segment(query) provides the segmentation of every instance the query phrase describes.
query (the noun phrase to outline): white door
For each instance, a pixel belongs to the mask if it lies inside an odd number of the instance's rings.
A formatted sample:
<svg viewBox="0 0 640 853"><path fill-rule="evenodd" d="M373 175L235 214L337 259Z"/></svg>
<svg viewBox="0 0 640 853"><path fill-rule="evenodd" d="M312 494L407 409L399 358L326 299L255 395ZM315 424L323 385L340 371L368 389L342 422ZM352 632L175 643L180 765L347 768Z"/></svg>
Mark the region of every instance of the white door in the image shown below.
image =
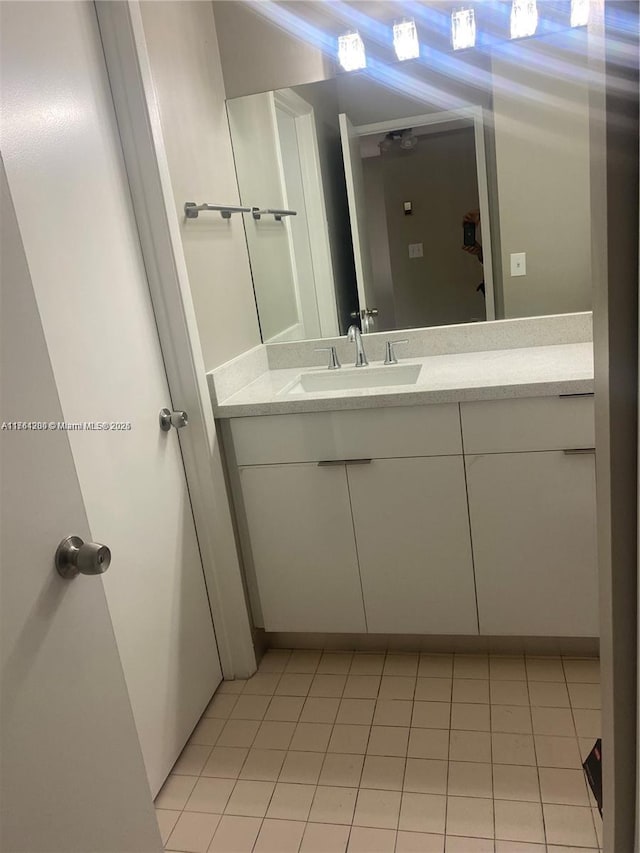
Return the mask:
<svg viewBox="0 0 640 853"><path fill-rule="evenodd" d="M344 463L321 465L310 463L241 467L240 475L253 561L260 597L265 630L272 631L360 633L366 631L358 564Z"/></svg>
<svg viewBox="0 0 640 853"><path fill-rule="evenodd" d="M0 638L1 675L0 680L0 849L9 853L160 853L162 846L101 578L95 576L64 580L54 571L53 557L59 542L70 533L92 539L66 432L1 429L0 436L2 479ZM63 418L20 236L3 170L1 174L2 276L1 385L0 421L60 422ZM110 572L122 571L122 556L116 555Z"/></svg>
<svg viewBox="0 0 640 853"><path fill-rule="evenodd" d="M366 223L366 207L363 172L358 135L346 114L340 113L339 120L351 229L360 310L362 318L362 332L374 330L366 327L372 318L366 312L376 309L373 275Z"/></svg>
<svg viewBox="0 0 640 853"><path fill-rule="evenodd" d="M463 461L461 456L392 459L374 459L370 465L347 466L347 471L368 629L372 633L430 634L478 634L478 625Z"/></svg>
<svg viewBox="0 0 640 853"><path fill-rule="evenodd" d="M479 455L466 457L468 490L481 634L492 635L598 637L598 582L596 552L595 468L593 455L552 451Z"/></svg>
<svg viewBox="0 0 640 853"><path fill-rule="evenodd" d="M177 434L159 431L159 408L171 405L127 182L94 7L89 2L0 3L2 18L2 146L6 169L65 421L125 424L125 429L71 431L69 438L92 532L111 546L114 564L103 580L151 788L156 793L222 677Z"/></svg>

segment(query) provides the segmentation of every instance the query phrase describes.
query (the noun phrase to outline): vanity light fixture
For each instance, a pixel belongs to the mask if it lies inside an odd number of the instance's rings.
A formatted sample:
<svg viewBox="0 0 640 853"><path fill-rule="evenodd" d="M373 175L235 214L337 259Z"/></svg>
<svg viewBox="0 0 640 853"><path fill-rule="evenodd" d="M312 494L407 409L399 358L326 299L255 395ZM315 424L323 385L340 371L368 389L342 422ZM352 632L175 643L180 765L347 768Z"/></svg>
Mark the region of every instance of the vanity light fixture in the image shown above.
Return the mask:
<svg viewBox="0 0 640 853"><path fill-rule="evenodd" d="M338 60L340 64L345 71L353 71L362 69L366 67L366 55L364 43L359 33L356 31L344 34L338 37Z"/></svg>
<svg viewBox="0 0 640 853"><path fill-rule="evenodd" d="M579 27L588 25L590 0L571 0L570 23L571 27Z"/></svg>
<svg viewBox="0 0 640 853"><path fill-rule="evenodd" d="M395 52L398 60L403 61L418 58L420 53L420 49L418 35L416 25L414 20L404 20L393 24L393 40Z"/></svg>
<svg viewBox="0 0 640 853"><path fill-rule="evenodd" d="M474 47L476 40L476 27L475 12L473 8L468 8L452 11L451 20L452 45L454 50L460 50Z"/></svg>
<svg viewBox="0 0 640 853"><path fill-rule="evenodd" d="M538 23L538 12L536 0L513 0L511 9L510 26L510 34L512 39L528 37L534 35L536 31Z"/></svg>

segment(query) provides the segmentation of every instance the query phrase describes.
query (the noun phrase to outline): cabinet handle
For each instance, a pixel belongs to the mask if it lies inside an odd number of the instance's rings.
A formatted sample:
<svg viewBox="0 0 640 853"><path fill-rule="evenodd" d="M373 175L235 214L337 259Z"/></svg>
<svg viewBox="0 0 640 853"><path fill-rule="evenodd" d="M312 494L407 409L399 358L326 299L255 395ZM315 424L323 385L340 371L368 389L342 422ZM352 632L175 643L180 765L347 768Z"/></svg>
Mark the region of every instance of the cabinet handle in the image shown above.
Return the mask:
<svg viewBox="0 0 640 853"><path fill-rule="evenodd" d="M569 393L557 395L562 399L565 398L590 397L594 397L594 392L576 392L574 393Z"/></svg>
<svg viewBox="0 0 640 853"><path fill-rule="evenodd" d="M373 460L370 458L357 458L355 459L329 460L321 461L317 463L318 467L340 466L345 465L359 465L370 464Z"/></svg>
<svg viewBox="0 0 640 853"><path fill-rule="evenodd" d="M594 455L597 450L593 447L589 448L582 448L564 449L564 455Z"/></svg>

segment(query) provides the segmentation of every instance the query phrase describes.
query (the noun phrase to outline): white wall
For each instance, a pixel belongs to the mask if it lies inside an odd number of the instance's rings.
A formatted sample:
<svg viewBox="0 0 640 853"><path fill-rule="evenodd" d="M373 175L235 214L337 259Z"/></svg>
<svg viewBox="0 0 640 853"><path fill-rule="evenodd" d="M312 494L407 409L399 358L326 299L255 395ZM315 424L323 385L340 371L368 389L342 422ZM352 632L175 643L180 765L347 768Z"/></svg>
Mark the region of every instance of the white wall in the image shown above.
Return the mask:
<svg viewBox="0 0 640 853"><path fill-rule="evenodd" d="M505 318L590 310L592 305L590 210L589 115L589 92L587 83L570 79L587 72L586 33L572 32L574 53L562 48L560 37L530 40L517 45L517 61L493 60L495 135ZM510 253L526 252L527 275L523 277L510 277ZM570 62L571 72L562 64Z"/></svg>
<svg viewBox="0 0 640 853"><path fill-rule="evenodd" d="M225 221L215 212L204 213L196 220L184 220L183 208L185 201L238 204L239 199L224 100L225 96L212 4L188 0L169 0L162 2L145 0L141 3L143 20L161 118L176 206L182 221L181 231L206 369L209 370L261 343L243 224L239 214Z"/></svg>

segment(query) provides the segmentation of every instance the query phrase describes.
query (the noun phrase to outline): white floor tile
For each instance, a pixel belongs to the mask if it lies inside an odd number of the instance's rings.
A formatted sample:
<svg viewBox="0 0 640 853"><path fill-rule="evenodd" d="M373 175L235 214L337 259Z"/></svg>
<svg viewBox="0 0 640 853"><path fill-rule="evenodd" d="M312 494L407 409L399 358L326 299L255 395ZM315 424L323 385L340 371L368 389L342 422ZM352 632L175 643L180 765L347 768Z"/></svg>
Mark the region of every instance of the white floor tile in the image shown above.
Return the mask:
<svg viewBox="0 0 640 853"><path fill-rule="evenodd" d="M525 707L529 707L529 695L527 683L522 681L504 681L492 680L490 683L490 695L491 703L497 705L518 706Z"/></svg>
<svg viewBox="0 0 640 853"><path fill-rule="evenodd" d="M486 764L470 762L449 762L448 784L448 796L492 798L493 794L492 769L491 764Z"/></svg>
<svg viewBox="0 0 640 853"><path fill-rule="evenodd" d="M308 821L335 824L351 824L356 803L357 789L353 788L328 786L317 786Z"/></svg>
<svg viewBox="0 0 640 853"><path fill-rule="evenodd" d="M452 690L452 679L439 677L417 677L414 699L417 701L451 702Z"/></svg>
<svg viewBox="0 0 640 853"><path fill-rule="evenodd" d="M438 729L412 728L410 731L407 754L410 758L437 759L444 760L448 757L449 751L449 731ZM400 753L389 753L392 754L402 754Z"/></svg>
<svg viewBox="0 0 640 853"><path fill-rule="evenodd" d="M359 787L365 755L329 753L325 756L319 779L319 784L325 786L340 786L357 788Z"/></svg>
<svg viewBox="0 0 640 853"><path fill-rule="evenodd" d="M487 655L469 655L457 654L454 656L453 679L461 678L466 679L489 679L489 663Z"/></svg>
<svg viewBox="0 0 640 853"><path fill-rule="evenodd" d="M305 823L300 821L265 819L260 829L260 831L252 853L298 853L305 828Z"/></svg>
<svg viewBox="0 0 640 853"><path fill-rule="evenodd" d="M460 679L454 677L453 682L452 699L453 703L483 703L488 704L490 700L489 685L489 680L471 679Z"/></svg>
<svg viewBox="0 0 640 853"><path fill-rule="evenodd" d="M408 727L390 726L372 726L369 740L367 748L367 754L383 756L388 756L405 757L407 754L407 748L409 733Z"/></svg>
<svg viewBox="0 0 640 853"><path fill-rule="evenodd" d="M587 807L590 805L584 773L582 769L564 769L539 767L539 775L542 803L583 806Z"/></svg>
<svg viewBox="0 0 640 853"><path fill-rule="evenodd" d="M348 674L352 665L353 655L351 652L324 652L320 660L317 671L318 674Z"/></svg>
<svg viewBox="0 0 640 853"><path fill-rule="evenodd" d="M211 746L187 744L172 769L172 775L177 775L198 776L201 772L212 750Z"/></svg>
<svg viewBox="0 0 640 853"><path fill-rule="evenodd" d="M267 811L267 818L300 821L307 821L315 791L315 786L292 783L277 783Z"/></svg>
<svg viewBox="0 0 640 853"><path fill-rule="evenodd" d="M595 833L591 809L574 806L543 804L547 843L574 846L593 847L597 846L597 839Z"/></svg>
<svg viewBox="0 0 640 853"><path fill-rule="evenodd" d="M315 673L318 667L323 652L316 650L293 650L285 667L285 672L290 673Z"/></svg>
<svg viewBox="0 0 640 853"><path fill-rule="evenodd" d="M495 830L496 838L506 840L539 843L543 844L545 840L545 832L542 813L542 808L540 803L494 800L495 814Z"/></svg>
<svg viewBox="0 0 640 853"><path fill-rule="evenodd" d="M381 677L376 675L358 675L350 674L346 680L343 694L344 698L377 698L380 685Z"/></svg>
<svg viewBox="0 0 640 853"><path fill-rule="evenodd" d="M527 679L534 681L550 681L565 682L565 675L561 658L544 657L540 658L532 657L528 657L526 660Z"/></svg>
<svg viewBox="0 0 640 853"><path fill-rule="evenodd" d="M307 824L300 849L300 853L345 853L349 839L350 827L338 825L309 823Z"/></svg>
<svg viewBox="0 0 640 853"><path fill-rule="evenodd" d="M399 822L399 830L422 832L432 834L444 834L445 828L446 796L429 794L404 792L402 798Z"/></svg>
<svg viewBox="0 0 640 853"><path fill-rule="evenodd" d="M588 709L581 709L573 708L573 714L576 731L578 737L596 739L602 735L601 714L600 710Z"/></svg>
<svg viewBox="0 0 640 853"><path fill-rule="evenodd" d="M395 830L398 825L401 797L401 793L397 791L379 790L371 790L361 787L358 794L353 821L353 825Z"/></svg>
<svg viewBox="0 0 640 853"><path fill-rule="evenodd" d="M446 794L448 770L448 762L439 760L407 758L403 787L405 791L415 793Z"/></svg>
<svg viewBox="0 0 640 853"><path fill-rule="evenodd" d="M532 707L532 714L533 730L535 734L575 737L575 729L573 717L571 710L566 708Z"/></svg>
<svg viewBox="0 0 640 853"><path fill-rule="evenodd" d="M201 777L196 784L185 807L185 811L201 812L217 814L222 814L228 801L236 782L232 779L205 778Z"/></svg>
<svg viewBox="0 0 640 853"><path fill-rule="evenodd" d="M269 649L263 656L259 664L259 670L265 672L283 672L291 655L291 650Z"/></svg>
<svg viewBox="0 0 640 853"><path fill-rule="evenodd" d="M348 853L394 853L396 834L394 830L368 828L354 826L351 831L348 848Z"/></svg>
<svg viewBox="0 0 640 853"><path fill-rule="evenodd" d="M268 695L273 694L280 680L281 676L279 672L275 673L271 672L262 672L260 671L247 680L242 692L243 694Z"/></svg>
<svg viewBox="0 0 640 853"><path fill-rule="evenodd" d="M573 659L564 657L563 664L567 683L600 683L600 665L598 659Z"/></svg>
<svg viewBox="0 0 640 853"><path fill-rule="evenodd" d="M494 843L493 839L481 838L468 838L452 836L447 836L445 842L445 853L493 853L494 849Z"/></svg>
<svg viewBox="0 0 640 853"><path fill-rule="evenodd" d="M491 737L489 733L481 732L472 732L453 730L450 735L450 742L449 759L452 761L470 761L484 763L491 762Z"/></svg>
<svg viewBox="0 0 640 853"><path fill-rule="evenodd" d="M298 697L307 695L313 680L313 675L309 674L289 673L284 673L280 679L275 691L275 696L289 696Z"/></svg>
<svg viewBox="0 0 640 853"><path fill-rule="evenodd" d="M447 836L451 835L481 838L494 838L493 799L458 797L448 796L447 801L446 828Z"/></svg>
<svg viewBox="0 0 640 853"><path fill-rule="evenodd" d="M237 778L240 773L249 752L249 749L245 747L225 747L215 746L212 751L202 771L203 776L230 778Z"/></svg>
<svg viewBox="0 0 640 853"><path fill-rule="evenodd" d="M462 704L454 702L451 709L451 729L455 729L471 731L490 731L490 706L487 704Z"/></svg>
<svg viewBox="0 0 640 853"><path fill-rule="evenodd" d="M292 722L270 721L263 721L260 725L252 745L257 749L271 749L284 750L288 749L295 731L296 731L296 724Z"/></svg>
<svg viewBox="0 0 640 853"><path fill-rule="evenodd" d="M366 755L360 786L364 788L392 791L402 791L405 771L405 759L401 757L394 757Z"/></svg>
<svg viewBox="0 0 640 853"><path fill-rule="evenodd" d="M216 694L211 701L205 712L204 716L224 719L228 718L236 703L238 696L231 694Z"/></svg>
<svg viewBox="0 0 640 853"><path fill-rule="evenodd" d="M383 654L371 653L362 653L356 652L353 656L350 670L350 674L357 675L382 675L386 655Z"/></svg>
<svg viewBox="0 0 640 853"><path fill-rule="evenodd" d="M413 713L411 724L413 727L446 729L450 728L451 712L451 704L448 702L417 701L413 703Z"/></svg>
<svg viewBox="0 0 640 853"><path fill-rule="evenodd" d="M170 774L155 799L155 807L160 809L179 810L183 809L197 781L198 776L176 775Z"/></svg>
<svg viewBox="0 0 640 853"><path fill-rule="evenodd" d="M492 743L492 758L495 763L531 766L536 766L536 757L534 747L534 740L531 735L500 733L494 732L491 737Z"/></svg>
<svg viewBox="0 0 640 853"><path fill-rule="evenodd" d="M534 739L538 765L542 767L573 768L580 768L582 763L577 740L572 738L553 736L536 735Z"/></svg>
<svg viewBox="0 0 640 853"><path fill-rule="evenodd" d="M491 680L526 681L526 671L524 657L520 656L507 657L497 656L491 656L489 660L489 676Z"/></svg>
<svg viewBox="0 0 640 853"><path fill-rule="evenodd" d="M252 744L261 725L258 721L236 720L228 719L217 742L216 746L235 747L250 747Z"/></svg>
<svg viewBox="0 0 640 853"><path fill-rule="evenodd" d="M445 654L421 654L418 669L418 676L423 677L452 678L453 670L453 655Z"/></svg>
<svg viewBox="0 0 640 853"><path fill-rule="evenodd" d="M260 749L252 748L249 753L245 762L239 774L239 779L258 781L273 781L277 780L280 774L287 752L283 750Z"/></svg>
<svg viewBox="0 0 640 853"><path fill-rule="evenodd" d="M225 814L231 814L240 816L261 817L265 816L275 786L274 782L249 781L239 780L236 784L225 810Z"/></svg>
<svg viewBox="0 0 640 853"><path fill-rule="evenodd" d="M164 848L170 851L180 851L184 853L206 853L220 819L220 815L182 812Z"/></svg>
<svg viewBox="0 0 640 853"><path fill-rule="evenodd" d="M419 657L418 653L411 654L391 653L387 655L383 671L383 675L416 677L417 673Z"/></svg>
<svg viewBox="0 0 640 853"><path fill-rule="evenodd" d="M532 708L539 707L570 708L569 696L565 683L529 681L529 691L530 701Z"/></svg>
<svg viewBox="0 0 640 853"><path fill-rule="evenodd" d="M303 722L299 722L296 727L290 744L290 748L297 751L326 752L334 725L327 723Z"/></svg>
<svg viewBox="0 0 640 853"><path fill-rule="evenodd" d="M244 817L224 815L221 819L207 853L248 853L252 851L262 823L261 818Z"/></svg>
<svg viewBox="0 0 640 853"><path fill-rule="evenodd" d="M417 832L410 832L402 830L397 832L396 848L395 853L444 853L444 847L445 839L443 835L430 834Z"/></svg>
<svg viewBox="0 0 640 853"><path fill-rule="evenodd" d="M600 709L601 705L601 690L599 684L592 684L570 683L568 689L572 708L585 709Z"/></svg>
<svg viewBox="0 0 640 853"><path fill-rule="evenodd" d="M302 711L305 701L304 697L292 696L276 696L272 697L264 718L264 719L270 721L297 722Z"/></svg>
<svg viewBox="0 0 640 853"><path fill-rule="evenodd" d="M371 725L373 721L374 713L376 710L376 699L348 699L343 698L340 702L335 722L342 724Z"/></svg>
<svg viewBox="0 0 640 853"><path fill-rule="evenodd" d="M174 810L160 809L156 808L156 817L163 845L166 844L171 833L178 819L183 812L180 810Z"/></svg>
<svg viewBox="0 0 640 853"><path fill-rule="evenodd" d="M413 700L416 686L416 678L414 677L395 675L388 675L385 673L382 677L379 691L378 698L383 699Z"/></svg>
<svg viewBox="0 0 640 853"><path fill-rule="evenodd" d="M247 694L243 694L239 696L235 705L229 716L232 719L259 720L263 720L272 697L270 696Z"/></svg>
<svg viewBox="0 0 640 853"><path fill-rule="evenodd" d="M532 730L531 709L527 706L499 705L491 705L491 727L492 731L496 732L518 734L531 734Z"/></svg>
<svg viewBox="0 0 640 853"><path fill-rule="evenodd" d="M409 700L393 699L379 699L375 704L375 714L372 720L375 725L398 726L410 727L412 716L414 703Z"/></svg>
<svg viewBox="0 0 640 853"><path fill-rule="evenodd" d="M540 802L540 793L538 777L538 771L536 767L493 764L493 775L494 795L495 799Z"/></svg>
<svg viewBox="0 0 640 853"><path fill-rule="evenodd" d="M286 782L308 784L317 784L325 757L323 753L298 752L289 750L287 753L280 774L279 781Z"/></svg>
<svg viewBox="0 0 640 853"><path fill-rule="evenodd" d="M363 754L366 752L369 739L370 727L366 726L339 724L335 724L333 728L328 747L328 752L332 753L353 754Z"/></svg>
<svg viewBox="0 0 640 853"><path fill-rule="evenodd" d="M329 698L339 698L343 695L348 676L344 674L316 674L310 686L309 692L309 696Z"/></svg>

